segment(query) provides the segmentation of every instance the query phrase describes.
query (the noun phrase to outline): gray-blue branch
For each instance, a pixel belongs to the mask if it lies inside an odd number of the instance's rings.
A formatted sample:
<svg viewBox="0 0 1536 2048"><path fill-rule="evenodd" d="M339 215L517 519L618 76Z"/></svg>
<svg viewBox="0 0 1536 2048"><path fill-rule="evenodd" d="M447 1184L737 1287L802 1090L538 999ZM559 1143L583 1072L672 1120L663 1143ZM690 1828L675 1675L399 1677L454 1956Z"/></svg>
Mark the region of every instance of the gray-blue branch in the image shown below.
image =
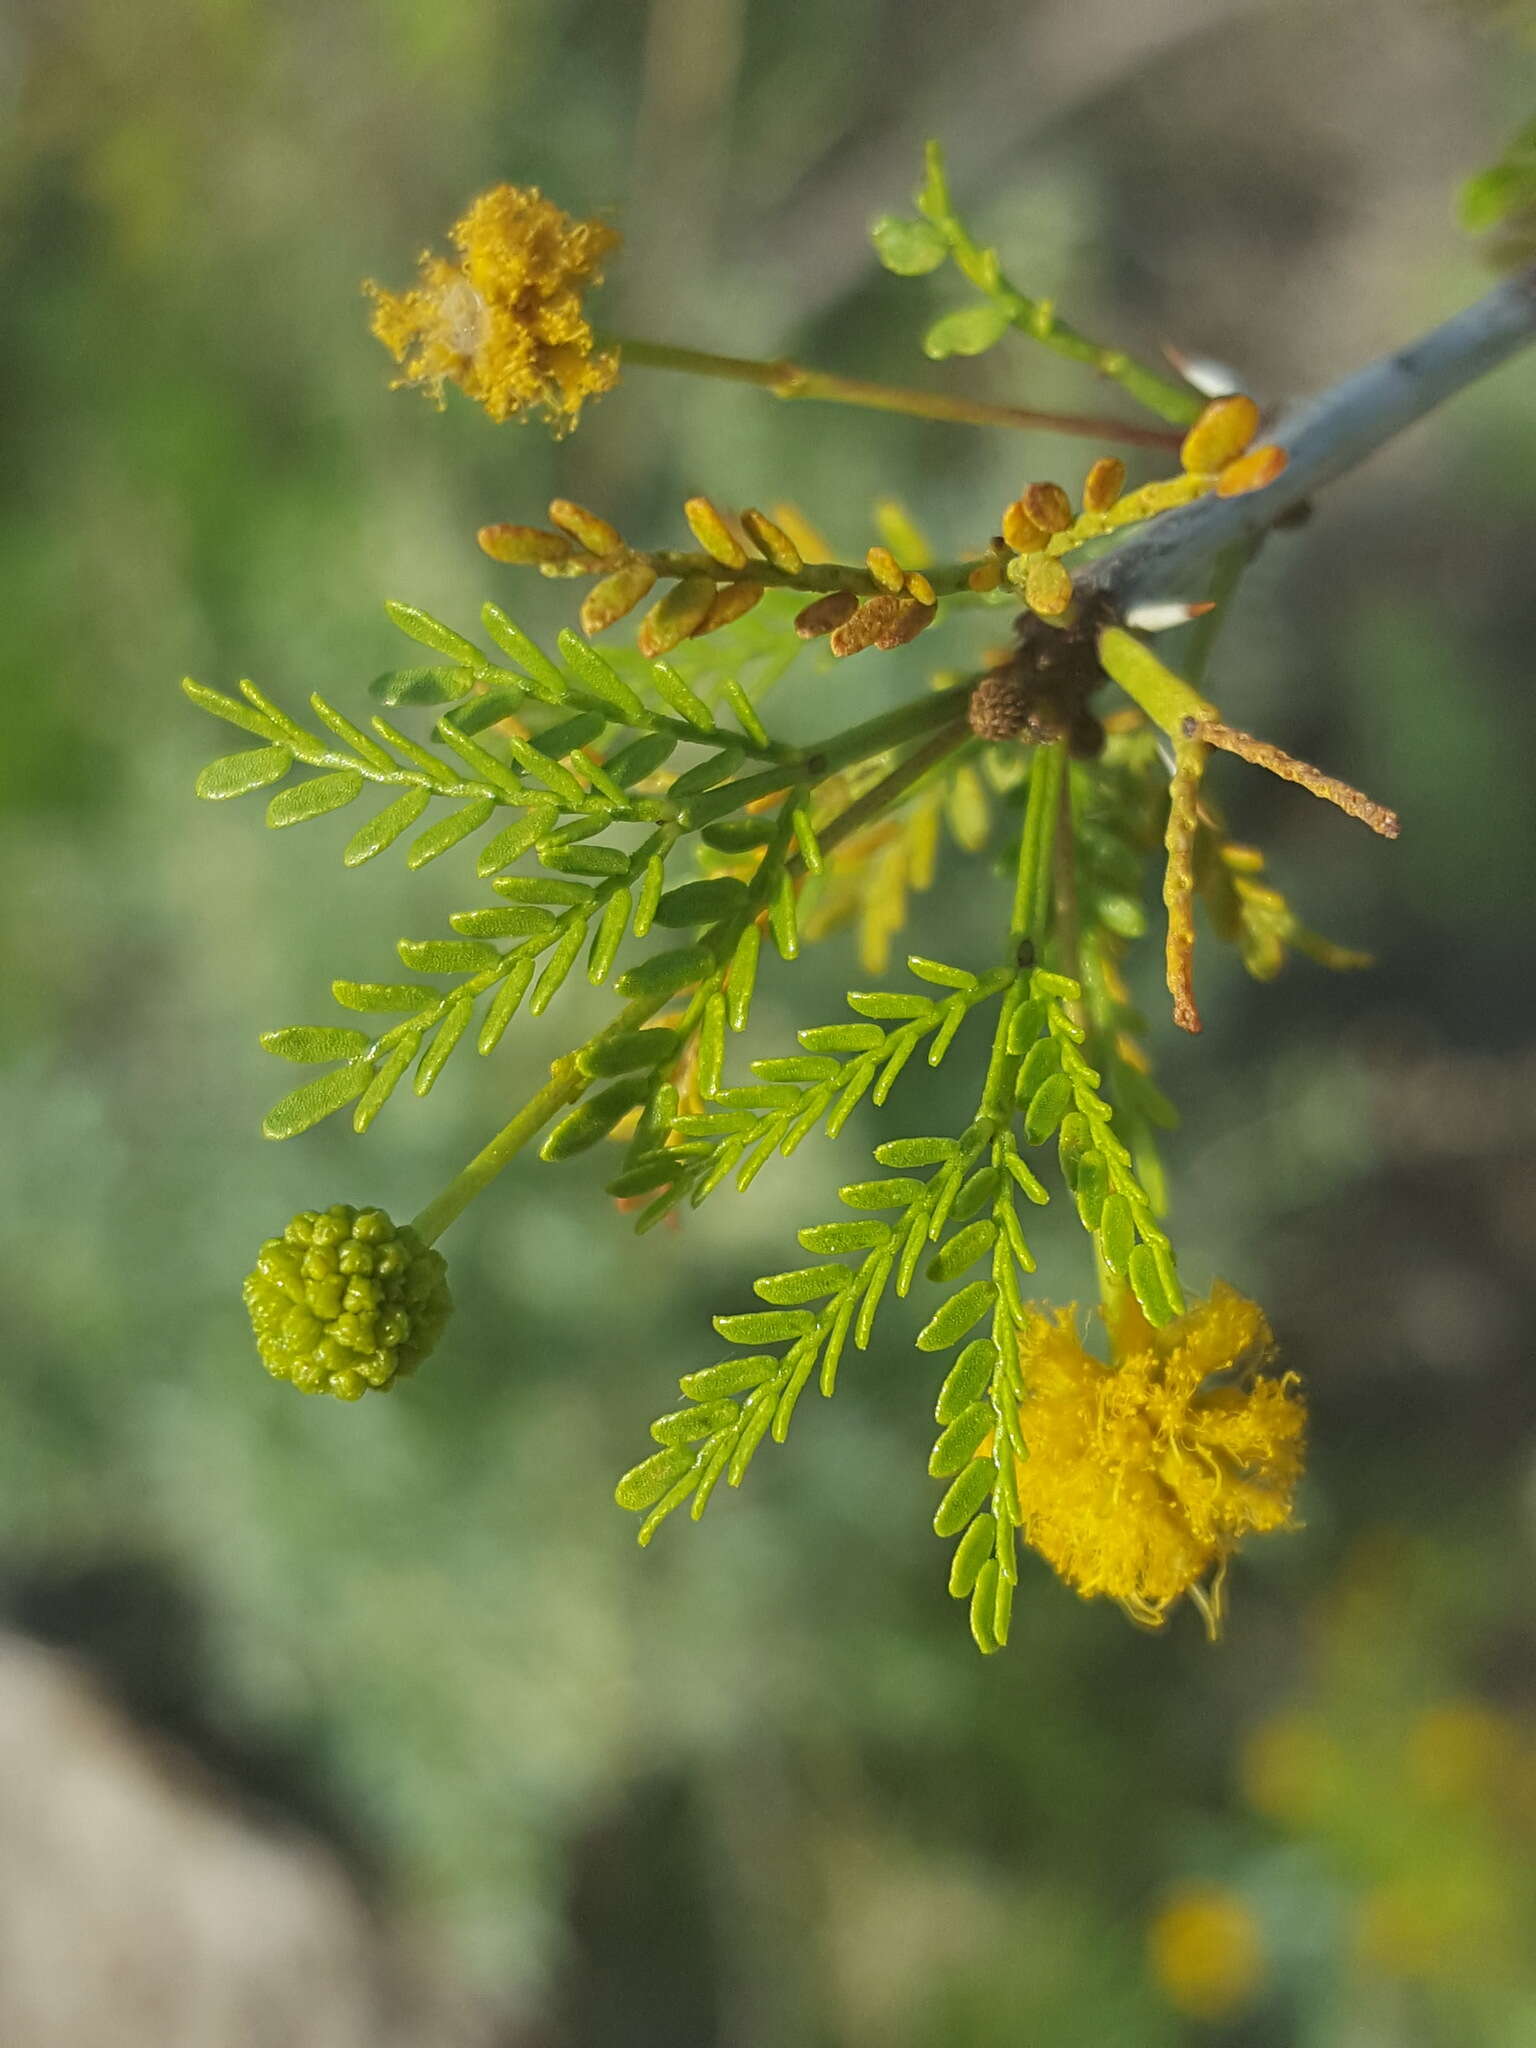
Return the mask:
<svg viewBox="0 0 1536 2048"><path fill-rule="evenodd" d="M1269 437L1288 451L1288 467L1275 482L1256 492L1232 498L1209 497L1133 529L1122 543L1073 576L1079 591L1109 594L1120 611L1135 603L1201 597L1214 560L1234 543L1257 542L1280 518L1358 464L1422 416L1536 340L1536 265L1504 279L1481 299L1414 342L1383 357L1285 414Z"/></svg>

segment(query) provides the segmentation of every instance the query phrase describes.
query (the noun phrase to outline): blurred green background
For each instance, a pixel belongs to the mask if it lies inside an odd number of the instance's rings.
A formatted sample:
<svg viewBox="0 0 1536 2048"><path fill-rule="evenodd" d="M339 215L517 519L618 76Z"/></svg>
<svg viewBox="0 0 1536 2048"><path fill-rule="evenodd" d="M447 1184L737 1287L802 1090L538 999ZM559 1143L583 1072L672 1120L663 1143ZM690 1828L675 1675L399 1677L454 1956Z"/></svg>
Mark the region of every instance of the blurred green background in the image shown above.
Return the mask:
<svg viewBox="0 0 1536 2048"><path fill-rule="evenodd" d="M347 1198L409 1214L475 1150L606 998L584 989L355 1141L344 1127L269 1146L258 1118L291 1077L256 1048L259 1028L327 1018L331 975L369 976L476 893L466 860L341 870L345 820L267 836L253 806L198 806L191 780L223 740L175 691L179 674L358 706L368 677L406 657L380 606L399 595L463 625L491 595L538 631L566 622L569 591L487 563L473 529L573 496L649 539L678 541L682 497L797 505L845 550L868 545L874 501L899 496L947 553L979 544L1027 477L1078 478L1092 447L891 421L634 372L566 444L389 391L358 280L400 282L477 189L510 178L624 229L602 310L632 332L1029 402L1092 406L1093 389L1022 346L938 369L915 343L954 286L885 277L867 254L869 218L905 206L925 134L946 140L958 195L1027 286L1146 354L1164 339L1230 360L1268 398L1309 390L1464 304L1489 273L1454 225L1453 192L1528 114L1536 63L1527 14L1445 0L587 0L10 0L0 15L0 611L5 1351L0 1390L0 2036L16 2044L333 2043L1125 2048L1513 2048L1536 2041L1535 1465L1529 1340L1536 1259L1536 1041L1530 1024L1536 379L1516 363L1344 483L1250 575L1213 676L1228 713L1400 807L1395 847L1228 763L1222 795L1308 919L1380 963L1341 981L1302 964L1260 989L1204 949L1205 1038L1158 1048L1186 1121L1170 1152L1185 1268L1260 1296L1314 1404L1305 1532L1244 1556L1220 1647L1185 1613L1154 1638L1027 1569L1009 1652L983 1663L947 1595L925 1466L935 1374L899 1323L707 1519L639 1554L610 1493L679 1373L712 1361L708 1315L740 1306L871 1136L874 1119L640 1243L598 1193L605 1162L511 1170L448 1240L460 1312L441 1356L404 1394L351 1409L299 1401L259 1372L237 1294L254 1246L298 1206ZM265 1875L204 1883L80 1774L89 1746L135 1756L144 1785L266 1846ZM935 659L928 645L781 689L780 729L825 730L911 690ZM912 936L949 957L984 957L998 895L988 864L949 851ZM859 979L839 939L765 981L755 1049L783 1050ZM1070 1233L1046 1241L1041 1282L1066 1299L1091 1282ZM330 1903L279 1912L282 1888L323 1865ZM927 1128L918 1081L884 1129ZM963 1115L960 1062L931 1093ZM61 1705L92 1698L90 1742ZM973 659L978 624L940 650Z"/></svg>

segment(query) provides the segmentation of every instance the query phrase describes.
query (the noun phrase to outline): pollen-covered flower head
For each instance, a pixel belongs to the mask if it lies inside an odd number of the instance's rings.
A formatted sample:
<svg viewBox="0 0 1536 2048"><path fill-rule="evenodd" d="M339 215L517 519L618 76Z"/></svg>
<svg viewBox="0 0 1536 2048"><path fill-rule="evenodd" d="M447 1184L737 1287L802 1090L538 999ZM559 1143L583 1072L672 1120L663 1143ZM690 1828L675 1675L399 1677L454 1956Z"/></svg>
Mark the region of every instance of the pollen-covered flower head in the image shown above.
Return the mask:
<svg viewBox="0 0 1536 2048"><path fill-rule="evenodd" d="M302 1390L356 1401L369 1389L384 1390L415 1369L434 1347L452 1310L444 1258L424 1245L410 1225L395 1225L383 1210L336 1205L327 1210L297 1214L280 1237L266 1241L244 1286L244 1297L266 1370Z"/></svg>
<svg viewBox="0 0 1536 2048"><path fill-rule="evenodd" d="M500 184L476 199L451 231L459 261L423 253L418 285L396 295L371 281L364 287L375 302L371 329L405 367L399 383L422 386L441 404L444 383L454 382L498 423L543 410L558 434L576 425L584 399L610 389L618 377L618 352L599 348L582 309L585 289L600 281L600 264L620 238L600 221L575 221L533 189Z"/></svg>
<svg viewBox="0 0 1536 2048"><path fill-rule="evenodd" d="M1287 1527L1303 1460L1306 1413L1295 1375L1267 1376L1257 1369L1274 1355L1271 1331L1259 1306L1218 1282L1209 1297L1161 1329L1153 1329L1130 1298L1110 1319L1111 1365L1085 1350L1071 1309L1033 1315L1021 1336L1021 1365L1027 1390L1019 1418L1028 1455L1017 1467L1024 1537L1081 1595L1114 1597L1138 1623L1158 1627L1172 1604L1187 1592L1200 1606L1213 1636L1219 1624L1221 1584L1226 1562L1246 1533Z"/></svg>

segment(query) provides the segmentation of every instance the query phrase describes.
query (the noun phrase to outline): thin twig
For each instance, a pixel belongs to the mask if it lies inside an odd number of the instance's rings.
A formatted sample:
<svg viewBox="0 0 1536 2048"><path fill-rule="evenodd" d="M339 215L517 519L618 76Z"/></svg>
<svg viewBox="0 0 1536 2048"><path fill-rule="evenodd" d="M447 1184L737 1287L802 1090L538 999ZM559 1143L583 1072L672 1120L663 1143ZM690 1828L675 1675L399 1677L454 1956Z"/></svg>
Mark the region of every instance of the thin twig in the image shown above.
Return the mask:
<svg viewBox="0 0 1536 2048"><path fill-rule="evenodd" d="M625 337L605 337L629 364L749 383L781 399L839 403L949 423L1055 433L1172 451L1180 445L1181 433L1102 416L1051 412L996 403L963 396L890 385L816 369L784 358L764 360L723 355Z"/></svg>
<svg viewBox="0 0 1536 2048"><path fill-rule="evenodd" d="M1365 823L1381 836L1394 839L1399 835L1399 819L1393 811L1348 784L1287 753L1277 745L1219 721L1190 719L1184 722L1186 736L1235 755L1311 792Z"/></svg>

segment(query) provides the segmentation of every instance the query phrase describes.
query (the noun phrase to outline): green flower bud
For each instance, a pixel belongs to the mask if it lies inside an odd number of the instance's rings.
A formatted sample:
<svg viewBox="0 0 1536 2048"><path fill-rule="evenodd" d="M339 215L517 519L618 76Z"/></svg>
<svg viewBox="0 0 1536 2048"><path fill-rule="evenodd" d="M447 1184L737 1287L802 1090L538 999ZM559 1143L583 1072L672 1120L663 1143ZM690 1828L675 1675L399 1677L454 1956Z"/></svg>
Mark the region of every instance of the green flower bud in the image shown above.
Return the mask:
<svg viewBox="0 0 1536 2048"><path fill-rule="evenodd" d="M263 1362L271 1376L288 1380L305 1393L325 1393L356 1401L370 1388L383 1391L411 1372L432 1351L453 1309L443 1257L423 1244L409 1225L395 1225L383 1210L336 1205L325 1211L300 1213L280 1236L266 1241L244 1286L244 1297Z"/></svg>

